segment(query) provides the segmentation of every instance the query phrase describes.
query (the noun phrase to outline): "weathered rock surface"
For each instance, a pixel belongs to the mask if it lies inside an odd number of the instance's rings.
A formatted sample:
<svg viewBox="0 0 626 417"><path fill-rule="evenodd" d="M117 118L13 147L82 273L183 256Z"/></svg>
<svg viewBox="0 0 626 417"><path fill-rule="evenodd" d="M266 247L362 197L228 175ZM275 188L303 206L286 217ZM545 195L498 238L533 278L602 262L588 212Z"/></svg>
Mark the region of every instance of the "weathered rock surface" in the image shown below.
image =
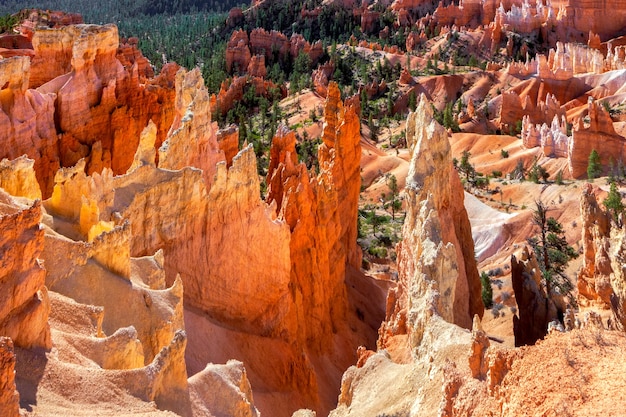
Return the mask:
<svg viewBox="0 0 626 417"><path fill-rule="evenodd" d="M289 59L295 59L301 52L309 55L314 66L323 54L323 47L320 40L312 45L301 35L293 34L290 39L283 33L273 30L269 32L262 28L255 28L249 34L244 30L234 31L226 47L226 68L228 73L234 72L241 74L246 72L252 76L265 77L264 71L258 71L261 67L257 61L256 56L264 56L263 68L265 67L264 62L277 58L281 60ZM277 57L272 56L276 51Z"/></svg>
<svg viewBox="0 0 626 417"><path fill-rule="evenodd" d="M537 410L531 399L538 395L543 396L542 406L549 410L567 410L574 415L585 415L599 412L609 414L618 412L616 407L622 407L620 400L608 402L606 398L613 396L623 378L615 368L623 356L619 348L624 342L623 334L591 326L585 329L576 329L564 333L558 332L548 335L546 339L534 346L520 349L504 349L492 346L487 350L486 357L488 364L486 381L472 378L469 372L451 364L446 368L439 416L474 416L499 415L509 417L529 414L529 410ZM597 379L590 380L585 372L596 375Z"/></svg>
<svg viewBox="0 0 626 417"><path fill-rule="evenodd" d="M124 173L130 165L142 131L152 118L157 127L157 147L163 142L173 118L175 65L164 68L160 76L152 80L147 80L152 74L148 63L132 43L119 46L117 28L113 26L74 25L53 29L37 29L32 36L33 58L19 57L0 60L0 74L7 79L3 82L3 113L0 117L3 132L2 141L11 144L0 151L0 157L14 159L24 154L35 161L35 171L44 197L51 196L54 172L61 166L72 166L81 158L87 158L86 170L99 173L104 167L111 167L116 174Z"/></svg>
<svg viewBox="0 0 626 417"><path fill-rule="evenodd" d="M42 190L46 196L51 192L51 181L55 171L60 167L60 159L58 153L58 138L55 126L54 116L55 112L55 99L52 95L29 89L29 77L31 65L28 57L15 57L0 60L0 75L2 112L0 112L0 141L7 146L0 147L0 158L15 159L25 154L34 161L34 168Z"/></svg>
<svg viewBox="0 0 626 417"><path fill-rule="evenodd" d="M513 316L513 327L516 346L533 345L539 340L544 338L548 331L548 324L552 321L558 319L557 308L551 297L547 296L541 282L541 273L535 255L526 247L518 254L511 257L511 278L519 313Z"/></svg>
<svg viewBox="0 0 626 417"><path fill-rule="evenodd" d="M411 347L419 347L430 316L439 315L446 321L470 329L474 313L482 316L483 308L470 225L463 203L463 190L457 173L452 168L449 143L446 131L434 120L427 100L422 96L417 110L407 118L407 143L413 155L407 178L406 194L409 207L403 228L403 239L398 248L399 284L396 290L389 293L387 319L380 331L379 347L384 347L386 338L396 334L408 333Z"/></svg>
<svg viewBox="0 0 626 417"><path fill-rule="evenodd" d="M471 327L474 315L481 316L483 309L471 235L467 214L463 205L463 191L457 174L452 167L447 131L433 119L430 103L422 96L416 112L410 114L407 120L407 142L412 153L406 189L408 206L403 231L403 240L398 246L399 277L397 287L389 291L387 302L387 316L379 331L378 351L358 367L354 366L344 373L338 407L329 414L334 417L357 415L408 414L413 409L424 415L436 415L440 404L431 400L442 391L445 363L449 360L458 360L459 351L467 352L471 341L470 334L458 326ZM478 360L478 373L483 371L483 360ZM466 356L464 369L469 372Z"/></svg>
<svg viewBox="0 0 626 417"><path fill-rule="evenodd" d="M119 328L135 327L136 337L128 330L102 345L114 345L139 359L139 352L131 353L133 340L140 340L145 366L158 356L181 327L181 281L185 288L185 303L220 325L251 337L275 340L289 347L290 366L298 372L283 372L280 367L265 377L269 391L295 392L308 407L319 408L321 403L315 365L308 356L331 357L333 362L347 362L333 351L336 334L346 321L348 304L344 280L347 269L360 267L360 250L356 244L359 186L360 128L355 103L343 105L337 86L332 84L326 106L323 142L319 150L320 174L312 180L303 165L294 169L295 141L280 146L291 152L272 157L269 205L260 200L255 150L249 145L228 162L218 143L217 127L211 122L208 96L198 71L179 72L176 77L176 100L172 127L159 150L158 163L154 151L157 127L151 122L144 131L127 174L116 176L107 168L88 176L85 172L85 160L57 172L53 194L45 205L50 214L65 221L48 224L58 233L65 233L80 242L71 242L51 231L44 259L55 270L47 277L51 288L84 304L104 306L103 332L112 337ZM157 295L133 282L133 264L123 254L147 257L161 248L163 252L163 277L150 280L173 285L157 304ZM121 363L116 356L106 359L90 356L95 362L109 366L135 366L137 359ZM111 303L121 301L129 305L147 305L147 310L115 309ZM128 288L116 301L105 294L122 292L121 285Z"/></svg>
<svg viewBox="0 0 626 417"><path fill-rule="evenodd" d="M2 188L9 194L14 196L23 197L33 200L42 198L41 191L38 184L34 169L34 160L23 156L13 160L3 159L0 163L0 188Z"/></svg>
<svg viewBox="0 0 626 417"><path fill-rule="evenodd" d="M261 415L254 406L252 391L246 375L246 371L241 362L232 360L225 365L209 364L203 371L193 376L189 380L190 393L193 404L201 404L201 408L195 409L197 415L218 416L224 415L246 417L256 417Z"/></svg>
<svg viewBox="0 0 626 417"><path fill-rule="evenodd" d="M322 137L323 142L318 151L320 172L316 178L310 178L304 164L297 164L295 133L284 129L279 131L273 142L268 179L269 186L267 200L268 204L276 204L278 218L284 220L290 229L291 281L301 294L302 305L297 308L304 316L297 322L307 322L307 329L303 340L311 350L322 353L331 341L327 338L345 317L347 302L344 281L347 266L360 267L360 248L356 245L357 229L357 210L360 188L360 126L355 105L343 105L338 87L333 81L329 86L324 114L325 120Z"/></svg>
<svg viewBox="0 0 626 417"><path fill-rule="evenodd" d="M12 340L8 337L0 337L0 409L5 416L10 417L19 417L19 394L16 389L15 380L15 365L16 359Z"/></svg>
<svg viewBox="0 0 626 417"><path fill-rule="evenodd" d="M614 159L616 155L623 155L626 150L626 139L616 134L610 115L605 109L590 97L588 103L587 113L589 117L590 122L588 126L583 125L582 120L579 120L572 133L572 139L570 142L568 163L571 175L575 178L585 177L587 173L587 169L590 152L595 149L598 153L600 157L601 165L607 169L610 160Z"/></svg>
<svg viewBox="0 0 626 417"><path fill-rule="evenodd" d="M583 256L583 266L578 275L577 287L579 304L586 305L592 303L606 306L610 306L613 294L610 279L613 272L609 255L610 243L611 217L598 205L593 187L589 184L582 190L580 201L580 207L583 235L582 240Z"/></svg>
<svg viewBox="0 0 626 417"><path fill-rule="evenodd" d="M28 348L37 347L49 349L51 344L48 316L50 307L45 282L46 273L39 259L43 250L44 236L39 224L41 217L41 203L37 201L25 204L16 200L0 189L0 260L0 282L2 298L0 305L0 335L10 337L17 346Z"/></svg>

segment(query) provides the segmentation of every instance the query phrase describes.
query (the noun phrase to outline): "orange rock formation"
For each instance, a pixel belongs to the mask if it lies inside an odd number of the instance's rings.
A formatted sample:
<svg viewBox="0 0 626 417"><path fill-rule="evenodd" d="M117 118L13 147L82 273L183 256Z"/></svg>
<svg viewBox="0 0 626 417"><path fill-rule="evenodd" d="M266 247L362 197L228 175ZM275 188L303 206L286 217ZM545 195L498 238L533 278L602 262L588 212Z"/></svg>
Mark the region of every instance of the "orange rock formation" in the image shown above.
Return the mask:
<svg viewBox="0 0 626 417"><path fill-rule="evenodd" d="M582 242L584 258L583 267L578 275L577 285L580 304L596 303L606 307L610 306L613 293L610 280L612 272L611 261L609 256L611 220L610 216L598 205L593 188L590 184L583 189L581 194L580 207L582 222L583 238Z"/></svg>
<svg viewBox="0 0 626 417"><path fill-rule="evenodd" d="M320 172L316 178L310 178L304 164L297 164L294 132L280 131L273 142L268 178L267 204L276 204L278 218L284 220L291 230L290 250L291 256L291 281L302 295L302 305L298 305L296 311L304 315L297 320L298 324L307 322L302 341L315 353L325 352L331 341L327 338L345 317L347 304L344 282L347 267L360 268L360 248L356 245L357 207L360 189L360 126L357 114L357 106L352 104L344 107L338 87L334 82L329 85L327 101L324 113L325 120L322 138L323 142L318 151Z"/></svg>
<svg viewBox="0 0 626 417"><path fill-rule="evenodd" d="M176 72L171 68L165 69L157 79L142 85L150 74L145 60L131 44L118 49L117 29L113 26L78 25L52 29L36 30L33 36L34 55L31 63L25 56L1 60L2 74L6 79L3 97L6 103L1 121L5 137L1 139L12 146L4 147L0 157L13 159L24 154L35 160L35 170L44 198L51 195L54 173L60 166L72 166L82 157L88 158L87 168L88 172L99 172L105 167L112 167L115 173L123 173L129 167L142 130L151 118L158 127L157 145L162 142L172 121L173 87L170 77ZM74 123L76 119L84 120L81 124Z"/></svg>
<svg viewBox="0 0 626 417"><path fill-rule="evenodd" d="M582 120L578 119L578 124L574 126L574 130L572 133L572 139L570 143L568 163L571 175L575 178L580 178L586 175L590 152L594 149L599 153L602 165L608 167L609 161L617 156L624 154L626 143L626 139L616 134L610 115L605 109L590 97L588 103L587 113L589 117L590 122L588 126L583 125Z"/></svg>
<svg viewBox="0 0 626 417"><path fill-rule="evenodd" d="M40 261L44 242L44 234L39 225L41 218L41 204L38 200L27 205L16 200L0 189L0 230L2 231L0 241L0 284L2 288L2 300L0 304L0 334L11 338L16 345L27 348L38 347L49 349L51 345L48 317L50 307L47 289L45 285L46 273Z"/></svg>
<svg viewBox="0 0 626 417"><path fill-rule="evenodd" d="M6 417L17 417L20 415L19 410L19 395L16 390L15 379L15 365L16 359L12 340L8 337L0 337L0 409Z"/></svg>
<svg viewBox="0 0 626 417"><path fill-rule="evenodd" d="M36 230L39 241L31 269L19 273L34 275L24 299L14 296L11 301L28 313L29 333L19 326L20 315L11 311L3 329L21 346L50 346L49 332L35 339L41 329L47 329L44 273L34 259L43 258L49 271L45 281L54 293L73 298L80 305L105 307L98 314L98 324L81 343L81 353L103 369L134 369L154 375L140 388L128 373L123 384L135 396L183 414L193 404L193 383L188 380L183 357L187 341L182 320L182 285L186 305L243 336L285 344L289 365L283 363L283 356L273 359L273 374L263 376L270 391L295 392L304 405L329 408L326 386L318 386L316 366L308 356L326 357L340 368L352 360L331 348L348 317L348 300L344 281L348 269L360 267L360 250L356 244L359 185L360 129L355 103L343 105L336 84L329 87L318 178L311 178L301 165L296 179L290 162L284 157L272 160L272 186L268 205L259 199L259 183L254 152L250 145L236 156L238 141L236 129L218 140L217 125L211 121L210 101L199 71L186 71L170 66L138 96L156 99L162 93L165 103L152 109L133 94L127 108L119 106L120 84L138 85L140 59L127 48L118 51L115 27L80 26L34 33L36 57L59 55L57 77L49 81L39 76L39 90L28 90L28 58L21 57L0 61L9 67L9 92L22 95L39 94L50 101L49 112L30 112L58 119L64 133L57 135L51 122L51 142L61 150L53 167L43 165L44 157L34 152L34 163L23 159L3 163L0 184L14 193L37 198L32 166L52 197L44 204L53 221L46 220L46 243L42 253L43 233L39 228L41 203L34 203L28 211L26 230ZM200 372L194 381L199 388L209 381L202 368L211 356L194 357L193 372ZM116 136L114 126L127 118L135 123ZM104 132L91 144L85 135L100 125ZM74 335L55 339L55 343L77 344ZM68 37L66 50L56 50L56 39ZM86 101L77 95L86 81L90 86ZM85 119L85 124L69 124L68 114ZM135 144L127 139L136 126L141 128ZM16 214L9 210L3 219L14 224ZM124 150L115 145L122 136L126 138ZM135 261L132 257L153 257L150 261ZM88 101L99 93L103 94L98 103ZM110 122L112 142L105 140ZM140 280L134 272L150 272ZM289 409L272 402L272 409ZM188 389L192 394L175 399ZM125 309L114 307L121 299ZM40 300L32 295L41 288ZM123 64L131 65L130 76ZM53 186L49 177L56 172ZM295 141L290 148L295 157ZM11 242L18 238L8 233ZM193 355L202 350L196 345Z"/></svg>
<svg viewBox="0 0 626 417"><path fill-rule="evenodd" d="M251 31L249 35L245 30L234 31L226 47L226 68L228 73L233 73L236 65L239 74L246 72L251 75L255 75L249 69L253 56L260 55L264 56L266 60L276 59L273 55L275 50L278 54L278 58L283 60L289 57L294 60L301 51L309 55L314 66L323 54L322 42L318 41L312 45L301 35L297 34L293 34L290 39L282 33L274 30L268 32L261 28L256 28Z"/></svg>

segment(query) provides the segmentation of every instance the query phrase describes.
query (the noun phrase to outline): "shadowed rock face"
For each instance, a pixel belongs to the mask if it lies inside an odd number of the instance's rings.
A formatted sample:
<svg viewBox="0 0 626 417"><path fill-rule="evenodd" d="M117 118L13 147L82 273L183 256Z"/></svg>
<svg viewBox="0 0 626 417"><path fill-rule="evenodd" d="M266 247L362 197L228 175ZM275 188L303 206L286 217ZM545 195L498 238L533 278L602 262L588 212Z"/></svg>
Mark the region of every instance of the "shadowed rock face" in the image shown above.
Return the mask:
<svg viewBox="0 0 626 417"><path fill-rule="evenodd" d="M548 332L548 324L553 320L558 319L557 308L552 299L547 297L541 285L541 276L535 255L529 252L527 247L517 256L513 255L511 259L511 279L518 307L518 314L513 317L513 326L516 346L533 345L539 340L544 338Z"/></svg>
<svg viewBox="0 0 626 417"><path fill-rule="evenodd" d="M7 337L0 337L0 409L6 417L15 417L19 416L19 395L16 390L15 379L15 363L16 359L11 338Z"/></svg>
<svg viewBox="0 0 626 417"><path fill-rule="evenodd" d="M582 238L583 256L583 266L578 275L577 287L578 291L578 302L582 305L599 305L605 307L610 306L613 295L610 279L613 272L609 255L610 243L611 218L598 204L593 187L589 184L582 190L580 201L580 208L583 234Z"/></svg>

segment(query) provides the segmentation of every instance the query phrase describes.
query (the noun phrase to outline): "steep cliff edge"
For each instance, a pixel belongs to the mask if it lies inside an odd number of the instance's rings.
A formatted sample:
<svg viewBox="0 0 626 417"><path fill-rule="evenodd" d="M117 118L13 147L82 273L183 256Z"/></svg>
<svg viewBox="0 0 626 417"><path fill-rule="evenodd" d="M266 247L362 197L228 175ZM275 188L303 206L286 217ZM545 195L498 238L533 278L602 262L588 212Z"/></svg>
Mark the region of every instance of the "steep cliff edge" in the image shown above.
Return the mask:
<svg viewBox="0 0 626 417"><path fill-rule="evenodd" d="M291 260L291 282L301 294L302 305L297 307L301 315L296 322L307 323L302 341L315 352L327 351L333 329L338 328L346 318L347 296L344 282L347 267L360 268L360 249L357 245L357 209L360 187L360 127L354 103L345 106L341 101L338 86L331 82L324 112L325 119L322 138L323 142L318 151L320 173L311 179L304 164L297 164L295 132L280 130L273 141L268 179L269 189L266 201L270 204L276 204L277 216L288 224L291 232L290 248Z"/></svg>
<svg viewBox="0 0 626 417"><path fill-rule="evenodd" d="M19 201L0 189L0 260L0 281L2 297L0 304L0 335L11 337L16 346L27 348L41 348L48 349L52 346L48 321L50 306L47 289L45 285L46 272L39 259L42 253L44 244L44 235L39 226L42 214L40 201Z"/></svg>

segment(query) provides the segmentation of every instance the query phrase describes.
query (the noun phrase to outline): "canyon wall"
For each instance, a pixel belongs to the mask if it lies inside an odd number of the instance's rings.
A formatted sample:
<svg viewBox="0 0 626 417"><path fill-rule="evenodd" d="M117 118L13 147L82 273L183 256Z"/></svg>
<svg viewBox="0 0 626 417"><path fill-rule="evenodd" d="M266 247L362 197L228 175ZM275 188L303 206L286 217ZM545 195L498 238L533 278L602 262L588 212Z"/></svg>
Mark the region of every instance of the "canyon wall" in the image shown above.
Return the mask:
<svg viewBox="0 0 626 417"><path fill-rule="evenodd" d="M311 178L304 164L297 164L295 133L281 129L273 140L268 178L268 204L275 204L278 217L290 227L291 281L301 293L302 306L298 306L299 323L306 323L306 329L304 343L315 352L323 352L331 341L327 339L345 318L347 304L344 280L347 266L360 269L360 249L357 245L357 210L360 188L360 126L357 114L357 103L345 104L341 102L339 89L336 83L331 82L328 88L328 95L324 112L323 142L318 151L320 171L316 177Z"/></svg>
<svg viewBox="0 0 626 417"><path fill-rule="evenodd" d="M198 71L180 71L175 76L176 95L172 125L156 156L157 126L151 122L142 132L136 154L126 175L116 175L109 167L87 176L84 158L74 167L60 170L56 175L53 193L45 206L50 213L77 224L80 239L96 244L101 239L118 242L115 251L135 256L147 256L163 249L164 283L177 286L176 276L180 276L187 308L197 309L220 325L243 334L291 344L297 372L267 376L274 389L299 391L310 407L319 407L315 369L307 355L332 355L333 338L345 321L348 305L345 283L346 268L360 268L360 250L356 244L359 185L360 131L356 103L342 104L337 86L330 84L319 156L320 172L313 179L301 164L296 178L291 178L293 168L286 159L272 156L270 174L272 179L267 204L259 198L259 182L254 151L251 144L232 157L229 165L217 139L217 126L211 121L208 95ZM54 289L69 294L85 303L107 305L106 300L75 295L69 288L87 294L69 272L49 276ZM111 258L112 251L89 249L87 257L128 277L130 266ZM147 344L142 326L135 325L144 350L144 361L151 360L164 346ZM157 340L168 340L177 325L171 324ZM46 258L51 265L62 255L52 251ZM296 156L294 141L290 147L291 155Z"/></svg>

